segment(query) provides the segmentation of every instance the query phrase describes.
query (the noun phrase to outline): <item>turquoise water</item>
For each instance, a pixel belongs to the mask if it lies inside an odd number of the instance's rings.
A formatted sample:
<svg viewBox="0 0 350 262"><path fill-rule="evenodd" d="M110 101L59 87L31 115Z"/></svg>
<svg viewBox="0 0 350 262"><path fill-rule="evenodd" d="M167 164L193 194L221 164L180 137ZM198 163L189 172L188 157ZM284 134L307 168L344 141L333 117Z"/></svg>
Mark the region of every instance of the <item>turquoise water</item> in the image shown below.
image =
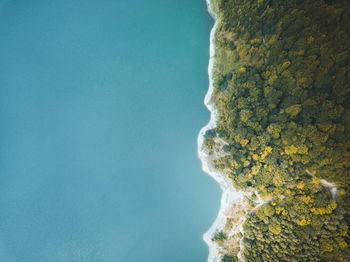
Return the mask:
<svg viewBox="0 0 350 262"><path fill-rule="evenodd" d="M201 237L215 219L219 206L220 190L214 180L202 172L197 157L197 134L210 118L202 102L208 86L207 72L209 33L212 23L207 12L204 0L155 0L147 1L137 0L61 1L26 0L8 1L0 0L0 142L0 261L11 262L100 261L206 261L208 250Z"/></svg>

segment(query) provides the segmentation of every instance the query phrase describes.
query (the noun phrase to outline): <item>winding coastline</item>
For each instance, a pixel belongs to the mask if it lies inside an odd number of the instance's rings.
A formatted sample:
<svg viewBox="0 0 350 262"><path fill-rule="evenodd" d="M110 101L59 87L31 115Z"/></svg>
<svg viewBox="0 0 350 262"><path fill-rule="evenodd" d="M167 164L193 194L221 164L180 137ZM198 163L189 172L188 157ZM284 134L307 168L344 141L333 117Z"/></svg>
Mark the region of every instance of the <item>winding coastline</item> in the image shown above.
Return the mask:
<svg viewBox="0 0 350 262"><path fill-rule="evenodd" d="M326 65L325 54L314 54L313 46L324 48L330 41L323 36L313 44L314 38L307 29L299 40L308 39L309 50L302 43L291 50L286 50L287 57L279 56L277 50L284 50L282 43L286 42L295 29L294 25L286 23L291 19L288 11L284 14L278 15L266 4L257 3L252 6L247 2L237 11L231 2L220 2L219 7L214 0L207 0L208 11L215 21L210 34L209 87L204 102L211 114L209 123L201 129L198 138L198 155L202 163L202 169L218 182L222 190L220 209L215 221L203 237L209 248L208 262L217 261L256 261L256 256L267 261L272 258L289 260L293 258L304 259L305 255L315 262L322 257L343 259L346 255L346 235L341 228L348 228L343 218L347 207L343 199L347 185L342 179L347 174L345 169L349 162L349 155L343 145L346 138L343 134L349 126L344 119L348 108L342 106L343 99L337 92L328 97L318 97L320 83L316 82L317 86L305 86L300 84L301 75L311 79L326 73L321 70L309 70L309 66L300 62L300 56L305 60L321 56L321 64ZM248 22L241 26L241 21L249 21L258 14L265 15L267 10L271 11L265 23L277 16L281 21L276 25L277 31L266 35L264 29L255 31L261 21L257 20L252 25ZM331 233L335 240L324 239L322 225L334 224ZM319 8L320 13L330 13L328 7L323 4ZM278 59L269 63L266 54L271 54ZM285 10L299 10L299 6L285 6ZM304 22L304 15L295 13L295 17ZM293 246L294 253L287 249L282 251L281 247ZM290 34L284 34L283 28L292 29ZM312 14L309 19L317 21L318 16ZM340 69L342 60L334 61ZM304 236L305 233L313 236L312 240ZM323 103L321 108L316 106L319 100ZM283 84L290 79L293 80L290 85ZM330 125L334 119L338 121L336 125ZM315 125L310 124L310 119L316 121ZM245 12L241 20L241 10ZM253 37L249 31L257 33ZM275 241L276 245L270 245L271 241ZM301 93L292 93L297 89ZM334 111L328 112L328 106ZM344 188L338 193L338 188Z"/></svg>
<svg viewBox="0 0 350 262"><path fill-rule="evenodd" d="M214 25L211 31L210 36L209 62L208 66L209 87L205 97L204 103L210 112L210 119L207 125L202 128L199 133L197 142L198 146L198 156L202 164L202 170L214 178L222 190L219 212L215 220L207 232L203 236L203 240L205 241L209 248L208 262L220 262L225 252L221 246L216 242L212 240L216 234L225 228L228 219L233 217L237 220L235 224L229 231L231 237L240 233L241 235L238 240L239 250L236 255L239 261L244 261L243 251L244 247L243 241L244 235L243 225L247 216L239 214L240 211L247 212L252 212L271 200L262 200L256 191L257 200L253 200L251 197L251 192L235 191L232 181L225 176L224 172L221 172L213 167L211 161L213 157L206 152L204 144L204 136L207 130L214 129L217 125L217 118L218 114L212 103L210 103L214 88L214 80L213 76L215 57L215 49L214 38L218 23L217 15L213 9L212 2L214 0L206 0L208 11L211 16L214 20ZM252 209L247 202L248 199L257 205ZM238 211L236 215L234 211ZM225 141L220 142L225 143Z"/></svg>
<svg viewBox="0 0 350 262"><path fill-rule="evenodd" d="M209 251L208 262L220 261L221 257L219 252L220 248L219 245L212 240L215 234L225 226L227 217L225 214L231 207L234 202L243 197L241 193L233 190L232 182L224 176L217 170L214 169L209 160L209 155L205 152L203 142L204 144L204 135L206 131L216 127L217 117L217 113L210 101L213 92L214 86L213 71L215 51L214 39L215 33L218 23L216 14L213 9L211 0L206 0L209 13L214 20L214 25L210 34L210 46L208 70L209 80L209 88L204 100L204 103L210 112L210 122L200 130L198 137L198 155L202 164L202 170L216 180L219 184L222 190L221 205L216 219L208 231L202 237L209 247Z"/></svg>

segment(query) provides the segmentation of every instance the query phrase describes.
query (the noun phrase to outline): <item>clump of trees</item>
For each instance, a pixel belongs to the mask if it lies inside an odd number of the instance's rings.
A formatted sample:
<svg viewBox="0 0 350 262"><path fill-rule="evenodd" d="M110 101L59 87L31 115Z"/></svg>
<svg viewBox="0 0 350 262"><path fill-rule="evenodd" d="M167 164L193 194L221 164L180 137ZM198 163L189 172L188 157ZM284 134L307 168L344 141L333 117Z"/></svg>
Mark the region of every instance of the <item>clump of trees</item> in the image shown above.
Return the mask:
<svg viewBox="0 0 350 262"><path fill-rule="evenodd" d="M217 232L214 236L212 240L217 241L225 240L226 239L226 235L221 231L219 232Z"/></svg>
<svg viewBox="0 0 350 262"><path fill-rule="evenodd" d="M255 189L263 198L273 200L248 216L245 225L245 257L247 261L350 261L348 228L350 221L350 65L350 3L344 0L330 1L313 0L297 1L259 0L255 1L239 0L217 0L215 6L219 21L215 39L217 56L214 69L214 93L212 100L219 114L219 120L216 128L207 132L205 144L210 151L215 149L214 137L220 137L228 143L223 150L232 154L213 161L217 169L230 170L230 176L236 187L246 190ZM320 178L339 185L337 203L326 189L320 184ZM234 57L234 64L218 57ZM314 177L305 171L310 170Z"/></svg>
<svg viewBox="0 0 350 262"><path fill-rule="evenodd" d="M222 257L222 262L236 262L238 261L237 257L228 255L224 255L223 259Z"/></svg>

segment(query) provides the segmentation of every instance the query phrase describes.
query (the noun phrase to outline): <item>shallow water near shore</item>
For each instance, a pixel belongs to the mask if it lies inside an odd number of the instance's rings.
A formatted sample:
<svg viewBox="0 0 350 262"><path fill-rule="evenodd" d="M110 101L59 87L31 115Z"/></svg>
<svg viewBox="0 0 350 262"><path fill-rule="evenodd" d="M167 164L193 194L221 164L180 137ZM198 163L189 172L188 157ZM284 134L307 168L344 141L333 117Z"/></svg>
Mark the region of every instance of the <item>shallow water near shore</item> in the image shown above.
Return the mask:
<svg viewBox="0 0 350 262"><path fill-rule="evenodd" d="M197 156L197 134L210 118L203 102L208 86L209 33L213 23L207 12L205 1L140 1L41 1L0 1L0 105L1 134L0 219L0 261L36 261L206 261L209 249L202 239L203 234L213 222L219 209L221 192L217 183L201 171L201 164Z"/></svg>

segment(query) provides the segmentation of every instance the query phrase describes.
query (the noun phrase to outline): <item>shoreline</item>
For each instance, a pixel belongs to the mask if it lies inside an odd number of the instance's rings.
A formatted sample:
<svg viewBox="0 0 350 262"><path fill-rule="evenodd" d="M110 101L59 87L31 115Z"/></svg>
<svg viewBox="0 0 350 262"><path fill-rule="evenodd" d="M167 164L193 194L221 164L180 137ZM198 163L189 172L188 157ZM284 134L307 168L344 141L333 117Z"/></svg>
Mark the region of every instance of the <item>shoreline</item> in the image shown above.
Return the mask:
<svg viewBox="0 0 350 262"><path fill-rule="evenodd" d="M231 61L221 62L221 58L215 61L215 51L221 52L221 48L216 49L215 42L215 35L218 29L220 14L214 0L206 0L207 8L210 15L215 21L210 33L210 48L208 69L209 83L209 87L204 99L204 103L210 113L210 120L200 131L197 139L198 147L198 156L201 161L202 170L213 178L219 184L222 191L219 210L215 220L206 233L204 233L203 238L209 248L208 262L221 262L224 255L237 257L237 261L245 261L244 252L244 231L243 226L249 213L257 211L260 207L269 202L272 201L273 195L267 195L266 190L261 192L265 199L262 199L258 192L257 187L251 188L238 183L231 181L232 166L224 164L221 170L215 168L216 159L220 164L221 158L229 155L234 156L235 152L228 153L227 150L223 150L223 145L227 144L221 137L217 135L212 136L213 141L210 140L210 150L206 148L204 143L206 140L205 135L206 131L216 128L218 123L225 124L224 120L220 121L218 111L212 101L214 89L214 66L216 61L218 66L224 66ZM306 168L306 173L312 177L316 178L320 185L324 187L330 193L332 198L335 203L339 203L338 196L338 185L316 176ZM261 241L259 242L264 244L259 246L260 253L263 254L269 245ZM253 248L251 245L247 245L247 260L257 253L249 253ZM294 227L306 225L302 220L292 225ZM266 46L264 35L261 42ZM272 255L276 255L276 251L269 251ZM283 148L276 147L283 154ZM282 89L283 92L287 92L288 88ZM291 242L288 238L285 242ZM279 196L281 191L276 192ZM224 157L222 161L227 161ZM286 195L282 195L282 200ZM303 253L299 256L303 258ZM295 194L296 190L291 193ZM292 169L287 172L292 172ZM276 205L276 202L271 205Z"/></svg>
<svg viewBox="0 0 350 262"><path fill-rule="evenodd" d="M210 102L214 88L213 72L215 59L215 51L214 38L218 23L217 16L213 9L211 0L206 0L208 11L211 16L215 21L210 33L210 46L208 72L209 80L209 87L204 100L204 103L210 113L210 121L200 131L197 139L198 151L198 156L202 164L202 170L213 178L220 186L222 192L219 211L215 220L208 230L208 231L203 234L203 240L205 241L209 248L208 262L221 262L221 259L224 254L225 249L216 242L212 240L216 233L225 230L227 223L227 219L238 218L237 222L229 232L228 236L231 237L239 233L242 235L239 239L239 250L236 255L239 261L244 261L243 251L244 249L243 241L244 235L243 225L246 219L246 214L258 208L271 200L262 200L257 192L255 192L259 199L256 200L251 200L251 192L235 191L232 181L225 176L225 173L215 169L210 162L212 156L208 155L204 147L204 135L206 131L215 128L217 124L217 112ZM253 208L250 208L246 201L248 199L252 201L257 205ZM236 217L239 212L244 212L240 216ZM238 211L234 215L232 211ZM225 140L220 142L225 144Z"/></svg>
<svg viewBox="0 0 350 262"><path fill-rule="evenodd" d="M225 227L227 215L225 215L230 209L232 205L244 196L242 193L233 190L234 188L231 181L212 167L208 160L208 156L203 149L204 135L206 131L216 127L217 117L217 113L210 102L214 88L213 72L215 51L214 38L218 23L216 14L213 10L211 0L206 0L209 13L214 20L214 24L210 34L210 47L208 71L209 79L209 88L204 100L204 103L210 112L210 122L200 130L197 141L198 143L198 156L201 161L203 171L215 179L222 189L221 204L218 214L214 222L209 229L203 236L203 240L207 243L209 250L208 262L220 261L221 257L220 252L220 247L217 242L212 241L213 236Z"/></svg>

